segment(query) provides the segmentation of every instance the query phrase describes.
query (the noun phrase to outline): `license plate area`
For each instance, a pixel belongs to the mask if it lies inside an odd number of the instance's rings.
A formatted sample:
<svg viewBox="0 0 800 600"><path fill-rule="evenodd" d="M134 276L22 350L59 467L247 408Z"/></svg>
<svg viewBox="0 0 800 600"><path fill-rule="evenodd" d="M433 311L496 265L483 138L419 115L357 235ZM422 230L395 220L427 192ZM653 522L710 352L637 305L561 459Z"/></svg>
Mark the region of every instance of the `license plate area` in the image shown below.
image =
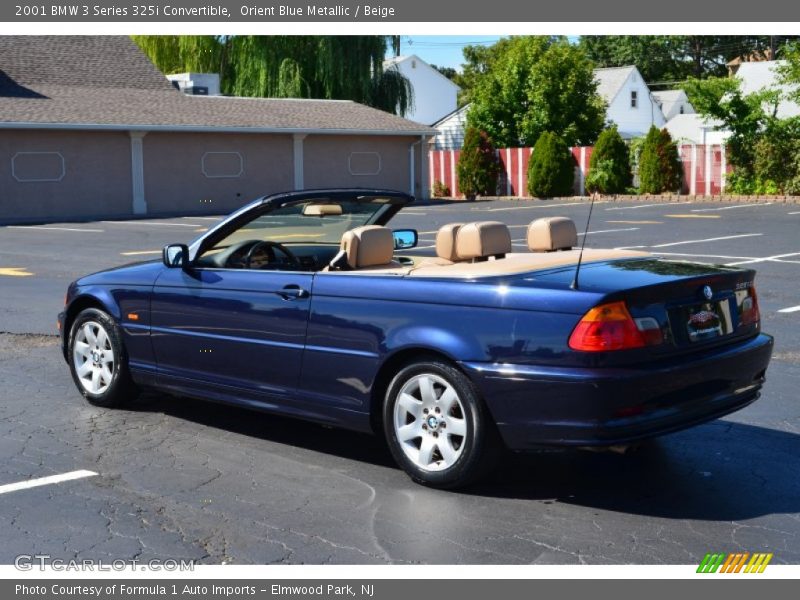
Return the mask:
<svg viewBox="0 0 800 600"><path fill-rule="evenodd" d="M730 304L728 300L722 300L690 305L683 308L682 313L682 319L685 324L687 335L689 342L698 342L716 338L733 333L733 324L731 316Z"/></svg>

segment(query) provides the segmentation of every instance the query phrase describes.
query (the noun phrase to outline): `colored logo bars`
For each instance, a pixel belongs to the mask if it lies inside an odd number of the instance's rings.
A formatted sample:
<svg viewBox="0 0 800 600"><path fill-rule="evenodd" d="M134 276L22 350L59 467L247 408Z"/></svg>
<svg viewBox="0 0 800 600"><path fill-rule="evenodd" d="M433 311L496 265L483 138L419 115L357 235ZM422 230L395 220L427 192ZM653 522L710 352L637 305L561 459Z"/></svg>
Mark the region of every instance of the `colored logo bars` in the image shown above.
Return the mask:
<svg viewBox="0 0 800 600"><path fill-rule="evenodd" d="M697 569L696 573L737 573L741 572L746 573L763 573L769 563L773 557L773 553L745 553L732 553L728 554L720 553L707 553L701 562Z"/></svg>

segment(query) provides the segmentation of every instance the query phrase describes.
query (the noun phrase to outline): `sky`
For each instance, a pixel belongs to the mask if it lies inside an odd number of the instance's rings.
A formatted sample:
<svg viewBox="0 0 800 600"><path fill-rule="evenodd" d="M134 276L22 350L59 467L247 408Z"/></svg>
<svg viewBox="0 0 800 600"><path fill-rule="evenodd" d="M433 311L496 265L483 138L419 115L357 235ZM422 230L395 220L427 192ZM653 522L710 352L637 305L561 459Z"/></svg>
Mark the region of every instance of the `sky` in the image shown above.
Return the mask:
<svg viewBox="0 0 800 600"><path fill-rule="evenodd" d="M460 72L463 61L462 49L466 45L491 45L498 41L502 36L451 35L447 36L419 36L401 36L401 55L415 54L428 63L443 67L452 67ZM577 43L579 36L567 36L570 42Z"/></svg>
<svg viewBox="0 0 800 600"><path fill-rule="evenodd" d="M454 36L401 36L401 55L415 54L427 63L445 67L451 67L460 71L463 60L462 50L465 45L491 45L501 38L498 36Z"/></svg>

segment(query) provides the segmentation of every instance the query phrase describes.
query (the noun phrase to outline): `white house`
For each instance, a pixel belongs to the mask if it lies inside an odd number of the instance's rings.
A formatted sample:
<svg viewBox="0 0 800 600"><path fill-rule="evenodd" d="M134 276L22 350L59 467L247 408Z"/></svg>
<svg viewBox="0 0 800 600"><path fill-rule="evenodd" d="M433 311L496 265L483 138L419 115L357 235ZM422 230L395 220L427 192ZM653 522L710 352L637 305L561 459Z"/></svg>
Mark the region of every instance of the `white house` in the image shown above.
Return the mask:
<svg viewBox="0 0 800 600"><path fill-rule="evenodd" d="M392 68L396 69L409 80L412 86L414 95L414 107L404 118L427 125L433 124L457 109L457 95L461 88L417 56L413 55L396 57L383 61L384 70Z"/></svg>
<svg viewBox="0 0 800 600"><path fill-rule="evenodd" d="M595 77L598 82L598 92L607 104L606 120L610 123L616 124L620 134L624 139L629 139L644 136L652 125L661 128L665 123L665 118L660 107L654 98L636 66L619 67L595 69Z"/></svg>
<svg viewBox="0 0 800 600"><path fill-rule="evenodd" d="M665 125L665 129L669 132L672 139L678 143L701 144L723 144L729 135L728 131L719 129L720 123L711 119L707 119L697 113L688 113L686 114L675 114Z"/></svg>
<svg viewBox="0 0 800 600"><path fill-rule="evenodd" d="M779 90L785 94L792 90L790 86L780 83L780 76L776 68L784 61L763 61L759 62L742 62L736 73L736 78L740 80L741 91L745 95L766 89ZM800 115L800 106L796 102L785 99L778 104L777 117L782 118L787 118Z"/></svg>
<svg viewBox="0 0 800 600"><path fill-rule="evenodd" d="M469 105L462 107L447 115L432 125L437 132L432 142L432 149L437 150L456 150L462 148L466 127L466 122Z"/></svg>
<svg viewBox="0 0 800 600"><path fill-rule="evenodd" d="M677 115L692 114L696 112L691 104L684 90L679 89L675 90L652 91L652 95L660 108L666 121L668 121Z"/></svg>

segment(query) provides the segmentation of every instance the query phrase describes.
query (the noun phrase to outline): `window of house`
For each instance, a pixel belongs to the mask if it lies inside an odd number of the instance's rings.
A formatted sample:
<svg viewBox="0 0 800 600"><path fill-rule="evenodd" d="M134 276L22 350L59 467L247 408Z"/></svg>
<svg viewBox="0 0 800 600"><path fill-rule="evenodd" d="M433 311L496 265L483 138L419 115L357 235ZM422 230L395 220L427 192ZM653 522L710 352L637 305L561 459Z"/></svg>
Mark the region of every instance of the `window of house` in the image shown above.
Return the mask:
<svg viewBox="0 0 800 600"><path fill-rule="evenodd" d="M684 107L685 106L681 105L679 110L680 114L684 114Z"/></svg>
<svg viewBox="0 0 800 600"><path fill-rule="evenodd" d="M638 95L637 91L631 91L630 101L631 103L631 107L633 108L637 108L638 100Z"/></svg>

